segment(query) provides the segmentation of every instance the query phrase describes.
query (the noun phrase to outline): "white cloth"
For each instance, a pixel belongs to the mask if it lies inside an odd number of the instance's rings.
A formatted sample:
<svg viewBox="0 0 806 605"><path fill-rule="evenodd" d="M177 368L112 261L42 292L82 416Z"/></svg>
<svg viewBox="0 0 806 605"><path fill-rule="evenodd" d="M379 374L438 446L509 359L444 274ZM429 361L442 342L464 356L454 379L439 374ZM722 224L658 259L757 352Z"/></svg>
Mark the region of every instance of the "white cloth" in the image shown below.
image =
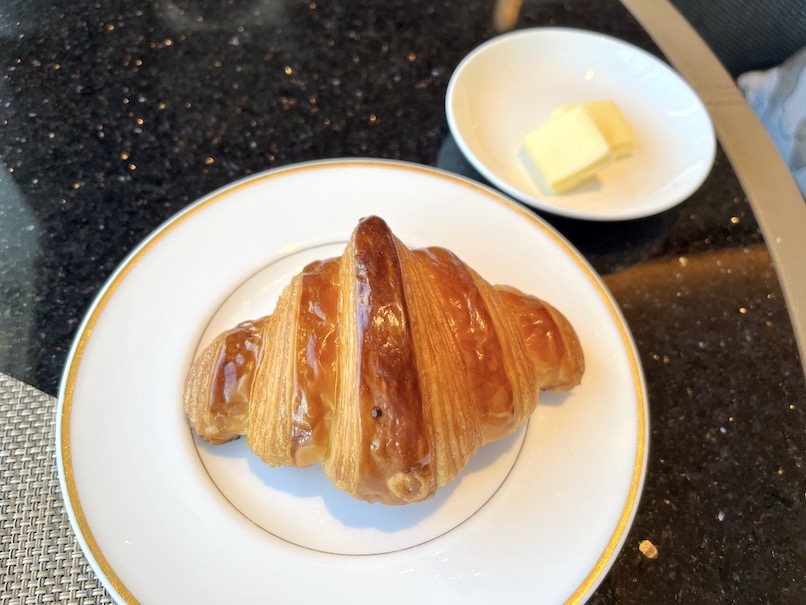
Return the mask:
<svg viewBox="0 0 806 605"><path fill-rule="evenodd" d="M789 168L803 195L806 196L806 46L779 66L763 71L750 71L738 77L737 83L748 102L765 127Z"/></svg>

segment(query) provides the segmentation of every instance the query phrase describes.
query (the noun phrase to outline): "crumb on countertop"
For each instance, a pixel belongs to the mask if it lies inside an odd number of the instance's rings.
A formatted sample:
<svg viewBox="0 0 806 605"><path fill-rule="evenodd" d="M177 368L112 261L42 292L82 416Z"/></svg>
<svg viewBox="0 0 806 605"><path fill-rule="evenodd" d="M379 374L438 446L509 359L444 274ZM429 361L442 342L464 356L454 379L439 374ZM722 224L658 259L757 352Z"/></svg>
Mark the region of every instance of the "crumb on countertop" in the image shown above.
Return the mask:
<svg viewBox="0 0 806 605"><path fill-rule="evenodd" d="M656 559L658 556L658 550L654 544L649 540L643 540L639 545L639 549L644 556L650 559Z"/></svg>

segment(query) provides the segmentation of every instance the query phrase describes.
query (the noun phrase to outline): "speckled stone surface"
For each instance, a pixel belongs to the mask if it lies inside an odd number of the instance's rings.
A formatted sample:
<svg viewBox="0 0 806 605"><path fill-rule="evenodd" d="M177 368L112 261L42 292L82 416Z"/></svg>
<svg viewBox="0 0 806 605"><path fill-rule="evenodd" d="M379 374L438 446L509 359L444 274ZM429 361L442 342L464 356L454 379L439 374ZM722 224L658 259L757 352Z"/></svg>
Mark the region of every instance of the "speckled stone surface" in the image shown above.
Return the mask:
<svg viewBox="0 0 806 605"><path fill-rule="evenodd" d="M367 156L408 160L441 167L477 178L448 134L443 98L451 72L466 53L493 35L492 2L270 2L266 1L54 3L11 0L0 8L0 370L54 395L74 333L95 295L124 256L161 223L199 197L238 178L270 168L311 159ZM804 469L806 388L785 304L754 216L725 156L719 151L712 173L701 189L681 205L658 216L625 223L600 224L544 216L588 257L612 290L634 334L647 379L651 421L650 459L644 495L624 549L591 601L595 603L806 603L806 473ZM577 2L524 2L516 27L554 25L585 28L617 36L658 54L651 40L618 2L586 0Z"/></svg>

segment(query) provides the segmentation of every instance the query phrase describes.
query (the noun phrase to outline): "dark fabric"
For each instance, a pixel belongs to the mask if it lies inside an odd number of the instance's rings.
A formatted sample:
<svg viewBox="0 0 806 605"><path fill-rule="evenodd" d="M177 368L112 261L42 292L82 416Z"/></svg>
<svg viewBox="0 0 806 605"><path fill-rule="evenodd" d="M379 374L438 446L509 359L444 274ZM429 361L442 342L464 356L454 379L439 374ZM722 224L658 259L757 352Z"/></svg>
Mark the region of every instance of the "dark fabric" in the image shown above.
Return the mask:
<svg viewBox="0 0 806 605"><path fill-rule="evenodd" d="M753 0L744 1L732 0L670 0L695 28L721 61L730 74L735 77L749 70L764 69L777 65L806 45L806 0L765 0L760 2Z"/></svg>

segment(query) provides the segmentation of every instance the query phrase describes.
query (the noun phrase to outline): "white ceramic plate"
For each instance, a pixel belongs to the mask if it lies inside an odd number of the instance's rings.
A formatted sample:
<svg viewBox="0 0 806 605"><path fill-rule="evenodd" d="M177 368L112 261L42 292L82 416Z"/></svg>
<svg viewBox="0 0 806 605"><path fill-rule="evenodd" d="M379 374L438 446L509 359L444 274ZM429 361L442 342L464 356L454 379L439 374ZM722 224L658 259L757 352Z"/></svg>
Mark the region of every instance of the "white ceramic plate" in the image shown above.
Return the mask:
<svg viewBox="0 0 806 605"><path fill-rule="evenodd" d="M643 376L627 326L603 283L575 250L546 224L491 190L457 176L416 165L372 160L346 160L303 164L261 174L210 194L165 224L129 255L101 292L82 325L70 355L59 396L57 446L60 477L70 519L90 562L118 601L145 603L300 602L332 600L356 603L487 603L505 598L533 603L580 602L599 584L622 545L636 509L646 467L647 415ZM194 354L221 326L271 309L281 288L308 259L339 253L358 219L371 213L384 217L398 236L412 246L439 244L452 249L491 281L511 284L549 300L566 314L579 333L588 364L582 384L567 395L547 394L524 431L481 450L464 473L429 502L399 507L362 503L336 491L317 469L268 469L238 443L206 448L191 435L182 411L183 380Z"/></svg>
<svg viewBox="0 0 806 605"><path fill-rule="evenodd" d="M579 30L556 28L525 29L497 37L476 48L458 65L447 88L446 109L450 129L460 149L479 172L495 186L532 207L560 215L591 220L621 220L638 218L661 212L688 198L702 183L713 165L716 143L711 119L697 95L673 69L647 52L615 38ZM554 194L544 185L524 153L523 142L525 135L548 120L552 111L559 106L598 99L613 99L628 119L636 136L636 148L631 156L614 162L589 182L563 195Z"/></svg>

